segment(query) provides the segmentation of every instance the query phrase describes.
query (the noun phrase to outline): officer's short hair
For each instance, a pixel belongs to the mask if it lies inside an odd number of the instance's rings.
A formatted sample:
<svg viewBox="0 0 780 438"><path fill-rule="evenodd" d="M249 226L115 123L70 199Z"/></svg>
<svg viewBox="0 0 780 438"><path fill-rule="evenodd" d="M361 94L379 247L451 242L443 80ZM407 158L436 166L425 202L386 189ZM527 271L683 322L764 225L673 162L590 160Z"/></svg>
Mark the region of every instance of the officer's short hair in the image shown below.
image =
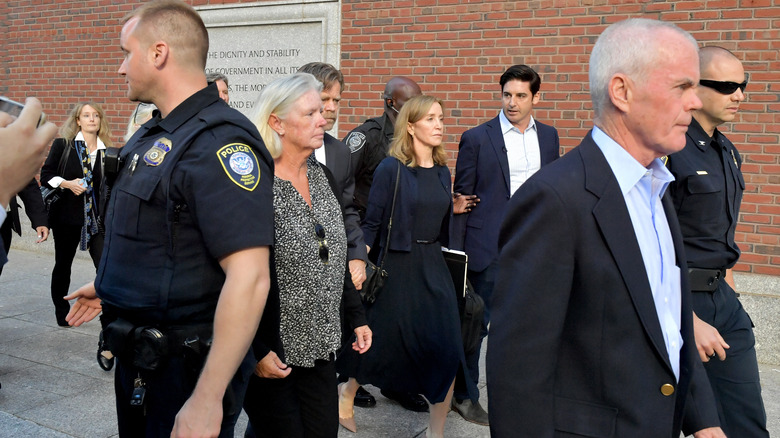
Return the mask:
<svg viewBox="0 0 780 438"><path fill-rule="evenodd" d="M506 83L512 80L518 80L522 82L529 82L532 95L536 95L540 88L541 83L541 79L537 72L532 68L526 65L514 65L508 68L501 76L499 81L502 92Z"/></svg>
<svg viewBox="0 0 780 438"><path fill-rule="evenodd" d="M209 44L208 34L205 26L199 14L190 6L180 0L156 0L145 4L124 17L122 21L123 25L135 17L139 19L137 26L132 35L147 47L155 41L162 40L173 48L179 62L188 63L198 66L201 70L205 69Z"/></svg>
<svg viewBox="0 0 780 438"><path fill-rule="evenodd" d="M304 65L298 69L298 73L308 73L312 75L323 84L323 89L328 90L337 82L339 83L342 91L344 91L344 78L342 73L331 64L320 62L312 62Z"/></svg>
<svg viewBox="0 0 780 438"><path fill-rule="evenodd" d="M308 92L314 90L318 92L322 92L322 84L313 75L306 73L296 73L296 74L279 78L266 85L261 92L249 117L250 121L255 124L269 152L274 159L278 158L282 152L282 145L280 136L267 124L271 114L275 114L282 119L286 118L292 109L295 102Z"/></svg>
<svg viewBox="0 0 780 438"><path fill-rule="evenodd" d="M224 82L227 87L229 85L228 78L223 74L216 72L206 73L206 78L209 83L212 83L217 81L220 80Z"/></svg>

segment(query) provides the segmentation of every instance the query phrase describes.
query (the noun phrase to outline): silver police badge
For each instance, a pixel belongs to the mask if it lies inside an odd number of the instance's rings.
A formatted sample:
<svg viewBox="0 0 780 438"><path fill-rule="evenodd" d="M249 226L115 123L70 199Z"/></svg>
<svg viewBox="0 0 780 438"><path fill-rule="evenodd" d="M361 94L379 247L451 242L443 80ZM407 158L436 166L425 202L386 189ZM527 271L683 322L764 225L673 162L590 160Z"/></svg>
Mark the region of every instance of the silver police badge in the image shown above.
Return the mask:
<svg viewBox="0 0 780 438"><path fill-rule="evenodd" d="M240 143L233 143L224 146L217 151L217 155L223 168L230 179L241 188L249 191L253 191L259 183L260 177L260 171L256 155L250 146Z"/></svg>
<svg viewBox="0 0 780 438"><path fill-rule="evenodd" d="M366 141L366 137L364 133L355 131L350 133L346 139L346 143L352 154L358 151L365 145Z"/></svg>
<svg viewBox="0 0 780 438"><path fill-rule="evenodd" d="M170 140L164 137L162 137L154 141L153 145L145 154L143 158L145 163L149 166L157 166L162 163L166 154L171 150L172 144Z"/></svg>

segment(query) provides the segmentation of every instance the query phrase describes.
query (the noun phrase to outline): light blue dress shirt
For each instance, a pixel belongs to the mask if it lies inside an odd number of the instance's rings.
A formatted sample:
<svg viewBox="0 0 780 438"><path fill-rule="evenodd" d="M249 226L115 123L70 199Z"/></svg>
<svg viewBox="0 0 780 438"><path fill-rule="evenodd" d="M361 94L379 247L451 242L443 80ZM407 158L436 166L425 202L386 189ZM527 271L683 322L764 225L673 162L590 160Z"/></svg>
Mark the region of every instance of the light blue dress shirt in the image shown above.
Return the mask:
<svg viewBox="0 0 780 438"><path fill-rule="evenodd" d="M592 138L601 150L617 180L625 200L639 246L653 296L657 315L663 334L669 359L675 375L678 380L680 372L680 351L683 341L680 331L681 323L681 287L680 270L676 263L676 257L671 234L661 200L670 182L674 181L674 177L659 159L655 159L647 168L643 166L617 143L597 127L593 127Z"/></svg>

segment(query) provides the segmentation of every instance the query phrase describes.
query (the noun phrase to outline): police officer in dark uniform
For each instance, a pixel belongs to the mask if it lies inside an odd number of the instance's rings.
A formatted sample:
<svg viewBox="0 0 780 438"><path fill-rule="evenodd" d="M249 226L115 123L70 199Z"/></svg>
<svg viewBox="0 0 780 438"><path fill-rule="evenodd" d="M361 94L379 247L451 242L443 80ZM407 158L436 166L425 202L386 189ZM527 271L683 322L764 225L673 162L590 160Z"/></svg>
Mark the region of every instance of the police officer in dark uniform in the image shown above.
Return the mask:
<svg viewBox="0 0 780 438"><path fill-rule="evenodd" d="M352 162L357 164L355 171L355 202L362 221L365 217L366 206L374 172L379 163L386 157L394 134L394 126L397 115L404 103L411 98L422 94L420 87L416 82L407 77L392 77L387 83L382 97L384 104L384 114L380 117L369 119L354 129L345 137L344 142L349 147L352 154ZM367 242L373 248L372 242Z"/></svg>
<svg viewBox="0 0 780 438"><path fill-rule="evenodd" d="M273 163L254 125L220 99L215 84L207 85L204 70L209 37L200 16L189 6L177 0L149 2L129 16L123 26L120 41L125 57L119 72L127 78L130 100L155 103L161 112L139 129L121 152L121 161L108 206L106 243L94 287L89 284L67 298L79 298L66 320L76 326L94 317L101 301L105 315L111 321L103 331L105 341L117 359L115 380L119 433L121 437L202 435L232 437L248 379L255 365L248 348L257 328L269 289L269 248L273 241L272 185ZM177 38L173 31L187 34L187 39Z"/></svg>
<svg viewBox="0 0 780 438"><path fill-rule="evenodd" d="M693 295L694 329L697 347L715 394L722 430L730 437L768 437L765 412L761 394L752 323L735 294L731 271L741 252L734 240L740 205L745 184L740 168L742 162L737 148L716 128L721 124L732 121L742 100L747 82L742 64L731 52L719 47L704 47L700 52L701 78L697 93L703 104L702 108L694 112L687 134L687 143L683 150L670 156L667 165L675 177L670 189L684 238Z"/></svg>

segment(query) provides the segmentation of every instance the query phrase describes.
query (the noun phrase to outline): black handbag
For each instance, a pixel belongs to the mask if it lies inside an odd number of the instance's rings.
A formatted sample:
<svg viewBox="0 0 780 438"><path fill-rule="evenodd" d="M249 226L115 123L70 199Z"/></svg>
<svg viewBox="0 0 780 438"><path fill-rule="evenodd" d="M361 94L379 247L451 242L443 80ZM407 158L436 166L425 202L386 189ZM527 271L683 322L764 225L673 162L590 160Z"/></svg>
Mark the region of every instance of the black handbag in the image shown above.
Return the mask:
<svg viewBox="0 0 780 438"><path fill-rule="evenodd" d="M42 184L40 188L43 201L46 211L50 211L51 207L60 199L61 191L59 188L51 188ZM63 175L65 166L69 157L70 152L72 145L70 141L68 141L64 152L60 159L58 166L58 171L57 175Z"/></svg>
<svg viewBox="0 0 780 438"><path fill-rule="evenodd" d="M465 354L468 355L476 350L480 340L485 307L483 299L474 292L471 284L468 280L466 283L466 293L462 300L459 300L459 307L461 323L461 332L463 345Z"/></svg>
<svg viewBox="0 0 780 438"><path fill-rule="evenodd" d="M390 237L392 226L394 210L396 201L400 176L400 160L398 165L391 210L389 222L388 222L386 243L382 252L380 265L378 267L370 261L366 261L366 279L363 283L362 287L360 291L361 298L364 304L373 304L384 285L388 276L387 271L383 269L385 258L390 242Z"/></svg>

